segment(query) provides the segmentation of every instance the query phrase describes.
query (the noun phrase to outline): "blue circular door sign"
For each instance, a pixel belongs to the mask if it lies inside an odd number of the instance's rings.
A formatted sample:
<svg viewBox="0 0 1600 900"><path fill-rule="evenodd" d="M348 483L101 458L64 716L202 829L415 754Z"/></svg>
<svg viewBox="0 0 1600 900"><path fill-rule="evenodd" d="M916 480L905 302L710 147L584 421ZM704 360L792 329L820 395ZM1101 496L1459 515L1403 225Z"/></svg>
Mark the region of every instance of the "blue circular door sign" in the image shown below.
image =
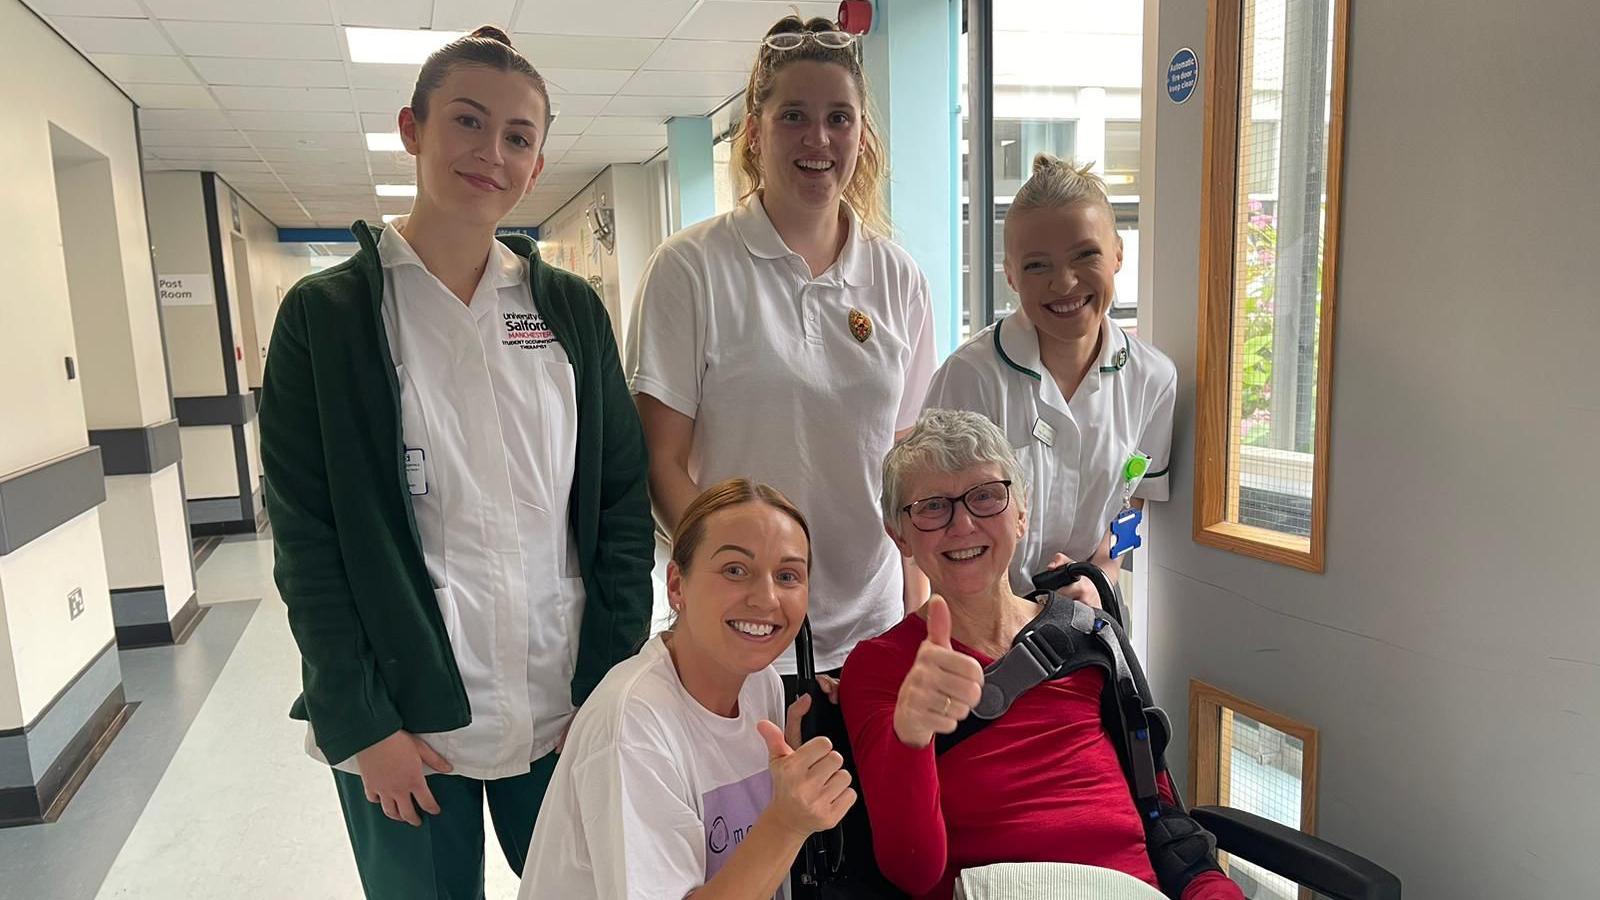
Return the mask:
<svg viewBox="0 0 1600 900"><path fill-rule="evenodd" d="M1181 48L1173 56L1167 70L1166 88L1169 98L1175 103L1181 104L1187 100L1193 92L1198 78L1197 57L1190 48Z"/></svg>

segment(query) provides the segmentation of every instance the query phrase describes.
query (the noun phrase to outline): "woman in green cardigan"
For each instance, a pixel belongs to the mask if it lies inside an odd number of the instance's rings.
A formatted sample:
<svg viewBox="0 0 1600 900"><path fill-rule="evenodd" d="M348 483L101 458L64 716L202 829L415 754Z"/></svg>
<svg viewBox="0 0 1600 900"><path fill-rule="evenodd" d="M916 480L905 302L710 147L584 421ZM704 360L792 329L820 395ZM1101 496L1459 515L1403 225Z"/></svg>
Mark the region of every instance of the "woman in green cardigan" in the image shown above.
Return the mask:
<svg viewBox="0 0 1600 900"><path fill-rule="evenodd" d="M370 898L482 897L485 795L505 857L519 874L541 800L572 713L614 663L632 654L646 636L653 548L644 443L605 310L586 281L544 263L526 237L495 237L496 226L532 188L544 163L541 149L551 118L544 81L498 29L485 27L440 49L423 65L411 104L398 114L401 138L417 162L418 193L411 214L379 229L355 223L360 250L351 261L302 280L284 299L269 351L260 414L268 509L276 543L275 577L303 658L303 694L291 714L308 721L307 752L331 765L365 890Z"/></svg>

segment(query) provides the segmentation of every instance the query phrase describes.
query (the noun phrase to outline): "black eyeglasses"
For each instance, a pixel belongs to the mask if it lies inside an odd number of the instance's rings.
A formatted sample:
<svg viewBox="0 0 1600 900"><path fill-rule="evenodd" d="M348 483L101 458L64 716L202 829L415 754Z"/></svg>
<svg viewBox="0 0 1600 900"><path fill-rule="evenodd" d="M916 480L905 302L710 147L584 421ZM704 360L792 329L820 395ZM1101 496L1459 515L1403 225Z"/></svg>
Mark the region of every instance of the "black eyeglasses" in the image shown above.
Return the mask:
<svg viewBox="0 0 1600 900"><path fill-rule="evenodd" d="M988 518L1004 512L1009 506L1011 480L1000 480L977 485L958 496L934 496L920 499L902 507L902 512L908 515L914 527L923 532L937 531L949 525L953 518L955 507L958 502L966 507L970 515L976 518Z"/></svg>

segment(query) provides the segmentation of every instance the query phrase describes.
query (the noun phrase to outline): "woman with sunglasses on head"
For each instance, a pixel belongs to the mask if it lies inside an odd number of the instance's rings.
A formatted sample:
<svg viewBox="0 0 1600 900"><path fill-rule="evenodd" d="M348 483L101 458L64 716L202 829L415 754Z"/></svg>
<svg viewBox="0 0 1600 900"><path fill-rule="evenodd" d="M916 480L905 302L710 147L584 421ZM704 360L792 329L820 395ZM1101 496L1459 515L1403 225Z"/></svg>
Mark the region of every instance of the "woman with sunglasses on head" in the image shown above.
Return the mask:
<svg viewBox="0 0 1600 900"><path fill-rule="evenodd" d="M884 459L880 520L901 553L915 560L931 581L934 598L881 637L863 642L851 653L839 686L840 699L869 820L876 860L885 878L914 897L947 900L962 869L1007 862L1065 862L1118 870L1183 900L1242 900L1240 892L1217 867L1214 854L1195 852L1182 873L1163 865L1159 884L1144 825L1102 713L1104 669L1090 666L1038 684L1017 696L1003 714L944 754L936 752L936 736L953 733L985 691L985 667L1010 651L1014 636L1040 614L1039 604L1014 592L1007 576L1013 552L1029 526L1024 474L998 426L977 412L926 410L909 435ZM1170 781L1162 772L1157 787L1165 805L1174 802Z"/></svg>
<svg viewBox="0 0 1600 900"><path fill-rule="evenodd" d="M799 741L799 720L811 702L803 695L785 712L781 683L770 664L794 640L806 615L811 549L806 519L782 494L767 485L736 477L713 486L692 502L676 527L666 581L675 621L669 631L650 640L637 656L613 669L578 715L540 816L522 885L521 897L569 900L683 900L764 900L785 895L789 868L807 835L836 825L856 799L848 774L826 738Z"/></svg>
<svg viewBox="0 0 1600 900"><path fill-rule="evenodd" d="M422 65L411 104L398 113L399 132L418 169L413 212L380 229L358 222L351 228L361 248L351 261L298 282L282 303L266 366L260 417L268 506L276 544L275 575L302 658L303 695L290 714L308 721L307 752L331 765L364 890L373 898L483 897L485 797L506 862L519 873L562 735L574 711L613 664L631 654L645 635L650 601L651 536L642 433L626 388L606 312L586 281L543 263L526 237L495 238L496 226L533 187L543 166L542 145L552 118L544 81L499 29L485 27L438 50Z"/></svg>
<svg viewBox="0 0 1600 900"><path fill-rule="evenodd" d="M773 26L763 40L745 94L745 114L733 140L732 165L743 189L737 209L674 234L655 252L643 278L629 347L632 384L650 448L652 496L658 516L669 531L702 485L732 475L748 475L780 486L813 521L817 564L809 591L817 670L836 670L854 643L887 630L920 598L917 584L906 590L901 563L874 520L879 460L900 432L912 425L935 362L928 284L908 254L890 240L884 214L885 156L868 111L869 95L853 38L825 19L801 20L790 15ZM778 662L782 672L794 673L792 653Z"/></svg>

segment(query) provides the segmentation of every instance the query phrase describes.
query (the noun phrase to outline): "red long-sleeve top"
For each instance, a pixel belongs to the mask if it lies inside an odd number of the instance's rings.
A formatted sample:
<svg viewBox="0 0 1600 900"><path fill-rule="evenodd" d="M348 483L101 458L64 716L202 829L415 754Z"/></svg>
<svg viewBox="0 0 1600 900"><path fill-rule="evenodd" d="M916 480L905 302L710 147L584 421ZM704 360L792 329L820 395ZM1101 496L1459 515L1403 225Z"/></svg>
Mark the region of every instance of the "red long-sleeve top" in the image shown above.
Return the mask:
<svg viewBox="0 0 1600 900"><path fill-rule="evenodd" d="M880 637L859 644L849 656L841 678L841 703L870 820L877 864L888 880L920 900L949 900L960 870L1000 862L1069 862L1117 869L1159 888L1146 851L1143 828L1110 737L1101 720L1099 702L1105 673L1094 667L1028 690L1006 714L939 757L931 744L918 750L904 745L893 732L893 715L898 692L927 633L924 621L913 614ZM1198 876L1184 891L1182 900L1242 900L1241 890L1220 872ZM956 642L953 646L987 666L992 660ZM1162 774L1160 787L1165 800L1172 801L1170 781Z"/></svg>

